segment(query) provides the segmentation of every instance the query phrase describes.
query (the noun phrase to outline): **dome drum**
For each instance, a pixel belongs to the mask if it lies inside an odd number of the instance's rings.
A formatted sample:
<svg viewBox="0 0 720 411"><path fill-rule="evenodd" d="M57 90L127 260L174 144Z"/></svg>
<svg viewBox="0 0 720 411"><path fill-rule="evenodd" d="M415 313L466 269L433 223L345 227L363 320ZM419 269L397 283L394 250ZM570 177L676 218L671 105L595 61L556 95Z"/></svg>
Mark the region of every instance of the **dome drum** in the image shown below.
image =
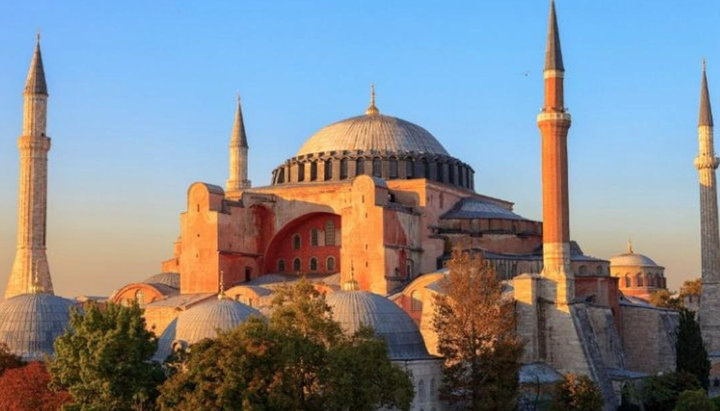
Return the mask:
<svg viewBox="0 0 720 411"><path fill-rule="evenodd" d="M272 185L324 182L335 182L351 179L358 175L364 174L382 178L386 180L423 178L469 190L473 190L474 184L474 171L469 165L449 156L441 154L431 154L420 152L396 152L369 150L371 151L357 150L358 151L324 152L300 155L290 159L273 171Z"/></svg>

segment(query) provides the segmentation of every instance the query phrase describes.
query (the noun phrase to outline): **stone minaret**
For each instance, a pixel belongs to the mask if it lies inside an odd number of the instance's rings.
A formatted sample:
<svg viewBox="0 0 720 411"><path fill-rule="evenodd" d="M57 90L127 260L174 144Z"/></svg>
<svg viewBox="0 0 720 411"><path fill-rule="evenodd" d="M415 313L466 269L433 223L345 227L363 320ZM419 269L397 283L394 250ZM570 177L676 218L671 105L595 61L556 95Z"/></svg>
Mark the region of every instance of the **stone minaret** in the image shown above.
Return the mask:
<svg viewBox="0 0 720 411"><path fill-rule="evenodd" d="M53 289L46 254L47 173L47 156L52 141L46 134L47 103L48 95L38 37L24 89L24 108L22 134L18 140L20 156L17 237L17 251L5 295L5 299L21 294L36 292L52 293Z"/></svg>
<svg viewBox="0 0 720 411"><path fill-rule="evenodd" d="M248 146L244 124L240 99L238 96L236 113L229 148L229 178L226 184L226 191L229 193L236 192L245 189L250 188L251 183L248 179Z"/></svg>
<svg viewBox="0 0 720 411"><path fill-rule="evenodd" d="M704 61L703 62L698 129L699 145L699 151L694 163L699 173L701 224L702 291L698 316L706 347L709 353L717 352L720 348L720 244L718 226L718 212L715 170L718 166L718 159L715 155L713 141L713 122Z"/></svg>
<svg viewBox="0 0 720 411"><path fill-rule="evenodd" d="M536 119L542 135L542 175L543 209L543 276L553 280L557 285L555 300L560 303L571 302L574 297L573 275L570 269L568 183L567 135L572 120L564 105L564 69L554 2L551 1L544 70L544 107Z"/></svg>

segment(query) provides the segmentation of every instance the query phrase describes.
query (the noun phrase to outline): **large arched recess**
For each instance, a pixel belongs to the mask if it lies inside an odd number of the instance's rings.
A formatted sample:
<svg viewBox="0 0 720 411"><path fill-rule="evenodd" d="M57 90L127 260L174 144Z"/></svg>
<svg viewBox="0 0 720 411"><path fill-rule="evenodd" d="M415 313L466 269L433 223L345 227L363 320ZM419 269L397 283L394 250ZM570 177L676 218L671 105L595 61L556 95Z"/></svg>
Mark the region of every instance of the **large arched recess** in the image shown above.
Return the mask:
<svg viewBox="0 0 720 411"><path fill-rule="evenodd" d="M284 226L271 240L266 250L264 262L264 273L307 273L330 274L339 272L340 266L341 217L337 214L317 212L304 215L293 220ZM300 270L296 270L294 264L296 260L300 260ZM315 260L316 269L311 269L312 258ZM280 269L281 265L278 261L284 261L284 271ZM329 227L333 230L332 234L328 231ZM299 236L299 248L298 241L295 236ZM313 230L317 230L314 236Z"/></svg>

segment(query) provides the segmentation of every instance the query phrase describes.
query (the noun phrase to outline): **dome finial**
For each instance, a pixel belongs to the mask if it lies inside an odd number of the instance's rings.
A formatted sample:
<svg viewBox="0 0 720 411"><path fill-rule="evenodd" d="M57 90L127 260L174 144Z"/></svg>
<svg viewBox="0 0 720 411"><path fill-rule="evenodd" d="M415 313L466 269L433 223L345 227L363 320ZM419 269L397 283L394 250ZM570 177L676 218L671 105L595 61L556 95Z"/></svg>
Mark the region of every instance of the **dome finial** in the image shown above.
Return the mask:
<svg viewBox="0 0 720 411"><path fill-rule="evenodd" d="M224 299L225 295L224 284L224 272L222 269L220 272L220 281L219 288L218 299L220 300Z"/></svg>
<svg viewBox="0 0 720 411"><path fill-rule="evenodd" d="M365 114L368 115L378 115L379 111L375 104L375 90L374 83L371 83L371 98L369 107L366 109Z"/></svg>
<svg viewBox="0 0 720 411"><path fill-rule="evenodd" d="M631 238L628 239L627 248L627 253L632 254L634 253L633 249L632 242Z"/></svg>
<svg viewBox="0 0 720 411"><path fill-rule="evenodd" d="M354 264L351 260L351 272L350 274L351 278L350 280L343 283L342 287L343 291L358 291L359 289L359 284L354 279Z"/></svg>

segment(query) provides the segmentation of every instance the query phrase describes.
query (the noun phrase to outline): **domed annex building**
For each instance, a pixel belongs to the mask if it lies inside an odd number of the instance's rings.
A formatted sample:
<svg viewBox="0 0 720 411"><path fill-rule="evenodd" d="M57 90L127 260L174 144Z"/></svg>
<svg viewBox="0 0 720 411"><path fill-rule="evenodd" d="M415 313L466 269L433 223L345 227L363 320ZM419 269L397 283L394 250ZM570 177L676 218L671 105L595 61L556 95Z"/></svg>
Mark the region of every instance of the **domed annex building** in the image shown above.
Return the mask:
<svg viewBox="0 0 720 411"><path fill-rule="evenodd" d="M629 296L641 298L645 300L649 300L651 294L656 291L661 290L666 290L666 280L664 274L664 267L660 266L647 256L633 252L632 243L628 243L627 252L615 256L610 259L611 276L619 278L620 289L625 296Z"/></svg>

